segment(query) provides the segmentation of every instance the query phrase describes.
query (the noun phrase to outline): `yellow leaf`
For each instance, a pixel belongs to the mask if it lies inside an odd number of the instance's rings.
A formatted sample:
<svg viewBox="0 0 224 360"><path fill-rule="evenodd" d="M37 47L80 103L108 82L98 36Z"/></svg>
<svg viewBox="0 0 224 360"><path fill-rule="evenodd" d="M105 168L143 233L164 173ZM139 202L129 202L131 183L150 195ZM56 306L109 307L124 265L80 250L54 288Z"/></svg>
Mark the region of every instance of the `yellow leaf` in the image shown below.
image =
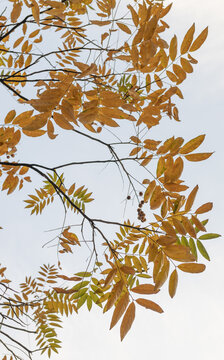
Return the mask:
<svg viewBox="0 0 224 360"><path fill-rule="evenodd" d="M144 40L151 40L152 37L156 29L157 25L157 23L158 21L156 16L153 16L151 20L146 24L145 29L144 36Z"/></svg>
<svg viewBox="0 0 224 360"><path fill-rule="evenodd" d="M140 299L136 299L136 302L140 305L148 309L155 311L159 313L163 313L163 309L156 303L152 301L147 299L139 298Z"/></svg>
<svg viewBox="0 0 224 360"><path fill-rule="evenodd" d="M164 186L168 191L175 192L180 192L184 191L188 189L188 186L180 184L172 183L165 183Z"/></svg>
<svg viewBox="0 0 224 360"><path fill-rule="evenodd" d="M182 67L176 64L173 64L173 70L175 74L178 78L178 83L180 83L185 80L186 76L186 74Z"/></svg>
<svg viewBox="0 0 224 360"><path fill-rule="evenodd" d="M189 29L186 34L181 45L181 49L180 50L182 55L186 53L189 49L193 40L193 36L195 31L195 25L193 22L193 24Z"/></svg>
<svg viewBox="0 0 224 360"><path fill-rule="evenodd" d="M181 57L180 61L181 63L181 65L184 71L188 72L186 73L191 73L193 72L193 68L190 62L186 59Z"/></svg>
<svg viewBox="0 0 224 360"><path fill-rule="evenodd" d="M197 137L192 139L188 142L180 149L179 153L182 154L187 154L193 151L199 147L204 140L205 139L205 135L200 135Z"/></svg>
<svg viewBox="0 0 224 360"><path fill-rule="evenodd" d="M131 29L130 31L129 27L122 23L116 22L118 23L116 23L119 28L123 31L129 34L131 34Z"/></svg>
<svg viewBox="0 0 224 360"><path fill-rule="evenodd" d="M191 208L194 202L198 189L199 188L197 184L194 189L193 189L189 195L185 205L185 210L186 212L190 211Z"/></svg>
<svg viewBox="0 0 224 360"><path fill-rule="evenodd" d="M190 262L195 261L195 258L191 253L189 248L185 246L177 244L173 244L175 245L169 245L164 247L164 251L167 256L172 259L177 261L181 261Z"/></svg>
<svg viewBox="0 0 224 360"><path fill-rule="evenodd" d="M6 116L4 122L6 124L11 123L15 116L16 116L16 111L14 110L13 110L9 111L9 112Z"/></svg>
<svg viewBox="0 0 224 360"><path fill-rule="evenodd" d="M147 203L150 197L156 186L156 183L154 179L153 181L151 181L145 192L144 197L144 202Z"/></svg>
<svg viewBox="0 0 224 360"><path fill-rule="evenodd" d="M53 117L56 124L60 127L67 130L72 130L74 129L72 125L68 122L62 114L54 112L54 113Z"/></svg>
<svg viewBox="0 0 224 360"><path fill-rule="evenodd" d="M174 218L171 220L173 221L173 225L174 225L178 233L182 235L186 235L186 231L182 223L178 219Z"/></svg>
<svg viewBox="0 0 224 360"><path fill-rule="evenodd" d="M195 212L196 214L200 214L210 211L213 207L213 203L211 202L207 202L209 203L206 203L199 207Z"/></svg>
<svg viewBox="0 0 224 360"><path fill-rule="evenodd" d="M31 119L33 119L31 123L24 127L23 126L23 130L33 131L37 130L41 128L47 124L47 121L50 115L50 113L41 113L37 115L36 115Z"/></svg>
<svg viewBox="0 0 224 360"><path fill-rule="evenodd" d="M200 161L202 161L207 159L214 153L195 153L193 154L185 155L185 158L189 161L195 162Z"/></svg>
<svg viewBox="0 0 224 360"><path fill-rule="evenodd" d="M113 280L117 272L117 269L115 268L113 268L108 274L106 278L104 283L104 287L107 287Z"/></svg>
<svg viewBox="0 0 224 360"><path fill-rule="evenodd" d="M136 12L132 6L131 5L127 5L127 7L131 12L133 22L136 28L137 28L137 27L139 23L139 18Z"/></svg>
<svg viewBox="0 0 224 360"><path fill-rule="evenodd" d="M14 42L13 49L20 45L21 41L22 42L24 38L24 36L21 37Z"/></svg>
<svg viewBox="0 0 224 360"><path fill-rule="evenodd" d="M113 313L112 320L111 319L110 329L112 329L116 324L122 316L126 309L129 303L129 294L126 292L121 298L118 302Z"/></svg>
<svg viewBox="0 0 224 360"><path fill-rule="evenodd" d="M189 52L197 51L195 50L199 49L206 39L208 34L208 28L207 26L195 40L190 48Z"/></svg>
<svg viewBox="0 0 224 360"><path fill-rule="evenodd" d="M172 225L167 221L163 221L162 224L162 230L164 230L167 234L172 236L176 236L176 232Z"/></svg>
<svg viewBox="0 0 224 360"><path fill-rule="evenodd" d="M155 279L155 290L160 289L167 279L168 278L169 270L170 263L164 255L163 262L163 263L162 267L158 273Z"/></svg>
<svg viewBox="0 0 224 360"><path fill-rule="evenodd" d="M165 170L165 161L164 157L161 156L158 161L157 165L157 169L156 174L157 178L158 178L162 175Z"/></svg>
<svg viewBox="0 0 224 360"><path fill-rule="evenodd" d="M99 26L103 26L111 24L111 21L110 20L102 21L95 20L91 20L91 24L93 24Z"/></svg>
<svg viewBox="0 0 224 360"><path fill-rule="evenodd" d="M183 225L188 234L193 238L196 238L197 234L196 236L196 232L192 224L188 218L183 216L182 215L182 219Z"/></svg>
<svg viewBox="0 0 224 360"><path fill-rule="evenodd" d="M150 201L150 207L152 210L157 209L161 205L164 200L164 195L161 190L161 188L158 184L158 186L156 186L152 194Z"/></svg>
<svg viewBox="0 0 224 360"><path fill-rule="evenodd" d="M176 270L176 268L172 273L170 277L169 284L169 294L172 299L175 295L178 282L178 274Z"/></svg>
<svg viewBox="0 0 224 360"><path fill-rule="evenodd" d="M185 272L192 273L200 273L204 271L206 267L204 264L192 263L182 263L184 264L179 264L178 267L180 270Z"/></svg>
<svg viewBox="0 0 224 360"><path fill-rule="evenodd" d="M124 283L123 280L120 280L119 282L114 285L112 291L108 300L105 306L104 311L108 311L114 304L121 294L121 291L122 293Z"/></svg>
<svg viewBox="0 0 224 360"><path fill-rule="evenodd" d="M206 231L206 229L202 223L200 222L198 218L193 215L191 217L192 221L197 228L198 229L202 231Z"/></svg>
<svg viewBox="0 0 224 360"><path fill-rule="evenodd" d="M21 13L22 8L21 3L22 2L14 2L13 7L13 9L11 13L11 19L12 23L15 23L19 17Z"/></svg>
<svg viewBox="0 0 224 360"><path fill-rule="evenodd" d="M43 135L47 132L43 130L39 130L31 131L23 130L23 133L27 136L34 137L38 137Z"/></svg>
<svg viewBox="0 0 224 360"><path fill-rule="evenodd" d="M176 57L177 53L177 38L175 34L174 36L171 40L169 50L169 56L172 61L174 61Z"/></svg>
<svg viewBox="0 0 224 360"><path fill-rule="evenodd" d="M123 318L120 329L120 333L121 341L122 341L130 329L132 325L135 318L135 305L133 301L129 306L125 313L124 317Z"/></svg>
<svg viewBox="0 0 224 360"><path fill-rule="evenodd" d="M39 26L39 22L40 12L39 7L36 1L35 0L31 0L31 1L33 5L31 8L32 14L34 18L34 19Z"/></svg>
<svg viewBox="0 0 224 360"><path fill-rule="evenodd" d="M158 293L159 290L155 290L155 286L151 284L142 284L140 285L139 285L131 289L131 291L139 294L154 294Z"/></svg>

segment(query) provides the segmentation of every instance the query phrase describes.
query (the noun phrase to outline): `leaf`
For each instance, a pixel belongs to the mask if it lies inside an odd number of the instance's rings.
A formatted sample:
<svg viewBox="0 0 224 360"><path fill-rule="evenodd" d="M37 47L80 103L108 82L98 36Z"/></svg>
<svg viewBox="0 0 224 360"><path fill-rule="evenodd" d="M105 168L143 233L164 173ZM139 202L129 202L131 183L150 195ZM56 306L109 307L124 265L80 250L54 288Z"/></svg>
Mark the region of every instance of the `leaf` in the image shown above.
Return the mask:
<svg viewBox="0 0 224 360"><path fill-rule="evenodd" d="M7 124L11 123L15 117L16 116L16 112L15 110L11 110L6 116L4 120L4 123Z"/></svg>
<svg viewBox="0 0 224 360"><path fill-rule="evenodd" d="M130 329L132 325L135 318L135 305L133 301L129 306L125 313L124 317L123 318L120 329L120 333L121 341L122 341Z"/></svg>
<svg viewBox="0 0 224 360"><path fill-rule="evenodd" d="M11 19L12 23L15 23L19 17L21 13L22 8L21 3L22 2L14 2L13 7L13 9L11 13Z"/></svg>
<svg viewBox="0 0 224 360"><path fill-rule="evenodd" d="M213 203L211 202L207 202L209 203L206 203L199 207L195 212L196 214L200 214L210 211L213 207Z"/></svg>
<svg viewBox="0 0 224 360"><path fill-rule="evenodd" d="M209 261L210 261L210 258L204 246L199 239L198 241L197 239L197 247L202 256Z"/></svg>
<svg viewBox="0 0 224 360"><path fill-rule="evenodd" d="M140 285L139 285L131 289L131 291L139 294L154 294L158 293L159 290L155 290L155 286L151 284L142 284Z"/></svg>
<svg viewBox="0 0 224 360"><path fill-rule="evenodd" d="M199 188L197 184L194 189L193 189L189 195L185 205L185 210L186 212L190 211L195 199L198 189Z"/></svg>
<svg viewBox="0 0 224 360"><path fill-rule="evenodd" d="M180 149L179 153L182 154L187 154L193 151L199 147L204 140L205 136L206 135L201 135L199 136L195 138L194 138L188 142Z"/></svg>
<svg viewBox="0 0 224 360"><path fill-rule="evenodd" d="M182 55L186 53L189 49L193 40L193 36L195 31L195 25L193 22L193 24L189 29L186 34L182 42L180 51Z"/></svg>
<svg viewBox="0 0 224 360"><path fill-rule="evenodd" d="M214 233L209 233L202 235L198 238L201 240L208 240L220 237L221 235Z"/></svg>
<svg viewBox="0 0 224 360"><path fill-rule="evenodd" d="M68 122L62 114L58 113L55 112L53 116L54 120L58 126L64 129L68 130L72 130L74 129L72 125Z"/></svg>
<svg viewBox="0 0 224 360"><path fill-rule="evenodd" d="M126 292L121 298L118 302L114 310L110 326L110 329L112 329L117 323L122 316L126 309L129 303L129 294Z"/></svg>
<svg viewBox="0 0 224 360"><path fill-rule="evenodd" d="M131 34L131 29L130 31L129 27L122 23L116 22L118 23L116 23L119 28L126 33Z"/></svg>
<svg viewBox="0 0 224 360"><path fill-rule="evenodd" d="M173 244L175 245L169 245L164 247L164 251L167 256L174 260L180 261L189 262L195 261L195 258L193 254L191 253L189 248L185 246L177 244Z"/></svg>
<svg viewBox="0 0 224 360"><path fill-rule="evenodd" d="M175 295L177 287L178 281L178 274L176 270L177 269L175 269L170 276L169 283L169 294L172 299Z"/></svg>
<svg viewBox="0 0 224 360"><path fill-rule="evenodd" d="M204 271L206 267L204 264L192 263L182 263L184 264L179 264L178 267L180 270L185 272L192 273L200 273Z"/></svg>
<svg viewBox="0 0 224 360"><path fill-rule="evenodd" d="M207 26L195 40L190 48L189 52L190 51L191 52L195 51L200 48L206 39L208 34L208 28Z"/></svg>
<svg viewBox="0 0 224 360"><path fill-rule="evenodd" d="M139 23L139 18L136 12L133 7L129 4L128 6L127 4L127 7L131 12L133 22L136 28L137 28L137 27Z"/></svg>
<svg viewBox="0 0 224 360"><path fill-rule="evenodd" d="M185 158L189 161L197 162L198 161L202 161L207 159L214 153L197 153L193 154L185 155Z"/></svg>
<svg viewBox="0 0 224 360"><path fill-rule="evenodd" d="M137 300L136 298L136 302L140 305L146 308L154 311L159 313L163 313L164 312L162 308L156 303L150 300L141 298L138 298Z"/></svg>
<svg viewBox="0 0 224 360"><path fill-rule="evenodd" d="M169 50L169 56L172 61L174 61L176 59L177 51L177 38L175 34L174 36L171 40Z"/></svg>

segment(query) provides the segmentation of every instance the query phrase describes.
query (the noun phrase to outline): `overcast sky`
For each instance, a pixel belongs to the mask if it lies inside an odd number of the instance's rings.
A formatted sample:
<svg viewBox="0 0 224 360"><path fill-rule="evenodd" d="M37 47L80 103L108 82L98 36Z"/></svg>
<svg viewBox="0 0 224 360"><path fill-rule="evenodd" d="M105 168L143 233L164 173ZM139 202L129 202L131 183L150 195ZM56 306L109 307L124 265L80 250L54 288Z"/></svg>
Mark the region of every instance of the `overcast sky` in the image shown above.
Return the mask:
<svg viewBox="0 0 224 360"><path fill-rule="evenodd" d="M224 359L223 337L224 329L224 312L223 257L224 251L223 238L206 242L207 249L212 259L204 273L197 275L180 274L179 284L176 296L170 300L166 285L157 299L165 313L160 314L137 308L137 316L132 329L121 344L119 337L119 325L109 332L110 314L104 314L96 307L89 313L85 306L79 314L65 323L62 333L63 347L58 358L68 360L77 358L99 360L125 359L132 360L139 358L183 360L195 359L199 360ZM154 133L166 138L175 135L189 139L206 132L206 140L202 148L206 151L215 151L214 155L204 163L189 164L184 174L187 183L192 187L199 182L200 190L197 203L214 201L214 209L210 215L208 231L223 234L223 217L224 213L223 184L224 171L223 156L223 137L224 131L222 106L224 101L224 54L223 15L224 5L221 0L187 0L179 0L174 3L170 14L166 20L170 25L170 37L175 33L180 40L194 21L196 25L196 32L200 33L209 24L209 35L206 43L197 53L196 57L199 61L194 72L184 83L182 88L185 99L178 104L182 123L166 123ZM25 194L18 194L18 204L14 198L1 195L1 225L8 230L2 232L2 241L1 262L9 265L9 273L15 277L15 271L20 282L32 264L37 269L41 262L55 261L52 248L39 251L41 247L49 238L49 233L42 234L44 230L54 228L56 224L53 213L49 210L45 217L33 218L23 217L21 201ZM77 175L81 185L87 181L91 191L96 190L101 170L95 172L88 168L78 175L73 172L75 182ZM59 163L64 159L60 151L55 162L54 155L61 143L64 150L68 149L62 138L53 147L51 152L48 156L49 162ZM32 157L45 156L38 145L33 148ZM103 174L106 184L110 181L113 171L107 168ZM117 182L118 189L117 198L124 196L122 186ZM9 110L13 99L9 99L7 107L2 104L5 113ZM113 215L107 207L104 211L106 218ZM80 146L74 144L73 154L80 150ZM101 149L96 148L94 154L100 156ZM58 209L57 217L63 216L63 211ZM32 253L37 253L40 257L33 258ZM28 159L31 154L23 154ZM29 247L32 241L32 252ZM29 185L30 193L33 187Z"/></svg>

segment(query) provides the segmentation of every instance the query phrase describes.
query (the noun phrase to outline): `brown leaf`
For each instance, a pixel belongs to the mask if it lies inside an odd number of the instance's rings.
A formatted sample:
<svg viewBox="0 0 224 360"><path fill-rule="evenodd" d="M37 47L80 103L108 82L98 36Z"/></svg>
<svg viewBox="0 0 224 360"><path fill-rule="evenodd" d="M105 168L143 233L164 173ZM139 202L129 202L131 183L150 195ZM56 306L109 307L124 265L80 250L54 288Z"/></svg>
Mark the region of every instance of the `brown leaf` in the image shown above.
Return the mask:
<svg viewBox="0 0 224 360"><path fill-rule="evenodd" d="M132 325L135 318L135 305L133 301L129 306L125 313L124 317L123 318L120 329L120 333L121 341L122 341L130 329Z"/></svg>
<svg viewBox="0 0 224 360"><path fill-rule="evenodd" d="M179 264L178 267L181 270L185 272L192 273L200 273L204 271L206 267L204 264L192 263L181 263L183 264Z"/></svg>
<svg viewBox="0 0 224 360"><path fill-rule="evenodd" d="M194 202L198 189L199 188L197 184L194 189L193 189L189 195L185 205L185 210L186 212L190 211L191 208Z"/></svg>
<svg viewBox="0 0 224 360"><path fill-rule="evenodd" d="M155 311L159 313L163 313L164 312L162 308L156 303L150 300L142 298L138 298L137 300L136 298L136 302L140 305L148 309Z"/></svg>
<svg viewBox="0 0 224 360"><path fill-rule="evenodd" d="M195 212L196 214L200 214L210 211L213 207L213 203L211 202L207 202L209 203L206 203L199 207Z"/></svg>
<svg viewBox="0 0 224 360"><path fill-rule="evenodd" d="M131 289L131 291L139 294L154 294L158 293L159 290L155 290L155 289L154 285L150 284L143 284L139 285Z"/></svg>
<svg viewBox="0 0 224 360"><path fill-rule="evenodd" d="M190 48L189 52L197 51L195 50L199 49L206 39L208 34L208 28L207 26L195 40Z"/></svg>
<svg viewBox="0 0 224 360"><path fill-rule="evenodd" d="M189 49L193 40L193 36L195 31L195 25L193 22L193 24L189 29L186 34L181 45L181 53L182 55L186 53Z"/></svg>
<svg viewBox="0 0 224 360"><path fill-rule="evenodd" d="M206 135L199 135L198 137L194 138L188 142L180 149L179 153L182 154L187 154L193 151L199 147L204 140L205 136Z"/></svg>
<svg viewBox="0 0 224 360"><path fill-rule="evenodd" d="M119 28L126 33L131 34L131 29L130 31L129 27L122 23L116 22L118 23L116 23Z"/></svg>
<svg viewBox="0 0 224 360"><path fill-rule="evenodd" d="M178 261L190 262L195 261L195 258L191 253L189 248L185 246L177 244L173 244L175 245L169 245L164 247L165 254L172 259Z"/></svg>
<svg viewBox="0 0 224 360"><path fill-rule="evenodd" d="M112 329L117 323L122 316L126 309L129 303L129 294L126 292L121 298L118 302L114 310L110 326L110 329Z"/></svg>
<svg viewBox="0 0 224 360"><path fill-rule="evenodd" d="M176 270L176 268L172 273L169 280L169 294L172 299L175 295L178 282L178 274Z"/></svg>
<svg viewBox="0 0 224 360"><path fill-rule="evenodd" d="M185 158L189 161L197 162L198 161L202 161L207 159L214 153L195 153L193 154L185 155Z"/></svg>

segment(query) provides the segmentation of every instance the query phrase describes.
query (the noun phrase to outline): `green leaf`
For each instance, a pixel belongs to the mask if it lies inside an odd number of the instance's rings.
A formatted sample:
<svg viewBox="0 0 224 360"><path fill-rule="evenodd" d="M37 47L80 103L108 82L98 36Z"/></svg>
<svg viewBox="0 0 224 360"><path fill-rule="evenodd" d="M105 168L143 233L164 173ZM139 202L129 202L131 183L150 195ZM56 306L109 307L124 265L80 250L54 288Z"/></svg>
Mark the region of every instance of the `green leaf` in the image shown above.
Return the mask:
<svg viewBox="0 0 224 360"><path fill-rule="evenodd" d="M205 234L199 237L200 240L207 240L220 237L221 235L214 233L209 233Z"/></svg>
<svg viewBox="0 0 224 360"><path fill-rule="evenodd" d="M77 303L77 309L79 309L85 302L88 296L88 294L85 294L81 297L80 297Z"/></svg>
<svg viewBox="0 0 224 360"><path fill-rule="evenodd" d="M74 275L76 275L80 277L90 277L92 274L89 272L79 272Z"/></svg>
<svg viewBox="0 0 224 360"><path fill-rule="evenodd" d="M194 239L192 238L190 238L189 240L189 244L192 254L195 256L196 262L198 257L197 253L197 250Z"/></svg>
<svg viewBox="0 0 224 360"><path fill-rule="evenodd" d="M89 311L91 310L92 306L92 299L89 295L87 298L87 307Z"/></svg>
<svg viewBox="0 0 224 360"><path fill-rule="evenodd" d="M197 246L199 251L203 257L209 261L210 261L210 258L204 246L199 239L198 241L197 239Z"/></svg>
<svg viewBox="0 0 224 360"><path fill-rule="evenodd" d="M189 244L187 238L184 236L182 236L181 239L181 244L185 246L189 247Z"/></svg>
<svg viewBox="0 0 224 360"><path fill-rule="evenodd" d="M73 287L72 288L73 290L77 290L77 291L86 286L89 284L89 281L83 281L79 283Z"/></svg>

